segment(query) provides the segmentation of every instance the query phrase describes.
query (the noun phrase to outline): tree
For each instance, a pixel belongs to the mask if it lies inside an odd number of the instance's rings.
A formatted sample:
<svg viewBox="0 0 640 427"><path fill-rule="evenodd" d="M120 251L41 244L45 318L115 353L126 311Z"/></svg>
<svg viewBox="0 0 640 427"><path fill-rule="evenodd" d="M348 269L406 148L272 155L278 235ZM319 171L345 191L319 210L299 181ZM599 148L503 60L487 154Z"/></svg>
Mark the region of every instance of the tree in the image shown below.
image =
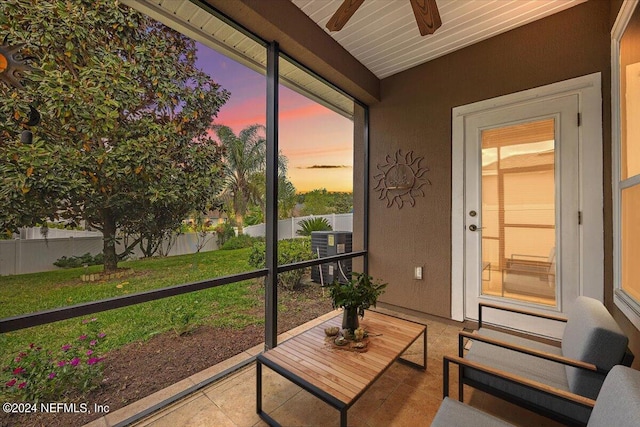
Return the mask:
<svg viewBox="0 0 640 427"><path fill-rule="evenodd" d="M347 213L351 211L353 206L353 197L352 193L340 192L330 192L323 188L310 191L299 196L299 202L303 204L302 215L315 215Z"/></svg>
<svg viewBox="0 0 640 427"><path fill-rule="evenodd" d="M0 173L3 179L0 194L0 228L10 230L58 219L82 220L103 232L105 271L117 269L116 239L118 230L137 234L125 252L134 245L179 226L179 221L192 211L211 209L221 184L221 149L208 135L212 120L230 95L207 75L195 68L196 48L194 41L114 0L26 1L0 2L0 34L6 34L13 44L26 43L21 55L36 58L29 63L37 70L28 74L23 91L0 83ZM19 136L28 119L31 106L42 114L42 122L34 130L33 145L21 144Z"/></svg>
<svg viewBox="0 0 640 427"><path fill-rule="evenodd" d="M293 183L289 180L287 175L288 167L288 159L281 152L278 158L278 193L277 197L278 203L278 219L290 218L297 203L296 189ZM250 202L243 222L248 225L253 225L265 222L266 198L266 175L263 173L254 177L254 183L257 188L258 200L254 200Z"/></svg>
<svg viewBox="0 0 640 427"><path fill-rule="evenodd" d="M221 199L230 203L238 230L238 234L242 234L246 216L251 215L251 222L263 222L265 217L266 195L266 141L262 134L265 126L255 124L247 127L236 136L231 128L223 125L215 126L217 136L224 150L224 166L225 184ZM283 217L291 213L296 204L295 187L288 179L287 174L288 159L281 152L278 157L278 195L279 217Z"/></svg>
<svg viewBox="0 0 640 427"><path fill-rule="evenodd" d="M279 175L278 188L278 206L279 218L283 219L291 217L297 202L296 191L294 184L289 181L287 175Z"/></svg>
<svg viewBox="0 0 640 427"><path fill-rule="evenodd" d="M264 178L266 166L266 141L262 134L264 126L256 124L243 128L237 136L229 126L219 125L215 126L215 130L224 152L223 159L224 187L220 196L222 200L229 201L234 215L239 236L243 233L244 218L251 202L257 203L264 192Z"/></svg>

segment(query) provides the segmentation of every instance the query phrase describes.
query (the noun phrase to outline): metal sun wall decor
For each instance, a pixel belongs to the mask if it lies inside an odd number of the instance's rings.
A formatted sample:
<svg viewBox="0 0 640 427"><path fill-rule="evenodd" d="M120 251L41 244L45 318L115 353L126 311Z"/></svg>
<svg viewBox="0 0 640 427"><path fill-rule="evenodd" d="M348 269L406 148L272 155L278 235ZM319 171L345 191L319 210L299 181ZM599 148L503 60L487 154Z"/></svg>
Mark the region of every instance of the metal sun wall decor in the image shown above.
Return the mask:
<svg viewBox="0 0 640 427"><path fill-rule="evenodd" d="M23 84L24 73L28 71L36 70L26 62L35 58L31 57L23 57L19 52L25 45L25 43L11 46L7 43L8 35L6 35L0 47L0 82L3 82L10 87L20 90L25 88ZM29 127L36 126L40 123L41 115L34 105L29 105L30 111L28 115L28 120L21 125L24 127ZM28 129L24 129L21 134L21 142L27 144L31 144L33 139L33 133Z"/></svg>
<svg viewBox="0 0 640 427"><path fill-rule="evenodd" d="M412 150L403 155L402 150L398 149L394 156L387 155L384 164L378 164L377 169L381 172L373 177L377 182L375 190L379 192L379 199L387 201L387 207L392 207L395 203L400 210L407 201L412 207L415 206L415 197L422 196L426 195L422 189L425 185L431 185L431 182L422 176L430 169L420 165L424 157L414 157Z"/></svg>
<svg viewBox="0 0 640 427"><path fill-rule="evenodd" d="M31 58L24 58L18 53L25 44L20 44L13 46L7 44L7 37L6 35L0 47L0 81L1 81L10 86L19 89L24 89L22 82L24 72L33 70L34 69L25 62Z"/></svg>

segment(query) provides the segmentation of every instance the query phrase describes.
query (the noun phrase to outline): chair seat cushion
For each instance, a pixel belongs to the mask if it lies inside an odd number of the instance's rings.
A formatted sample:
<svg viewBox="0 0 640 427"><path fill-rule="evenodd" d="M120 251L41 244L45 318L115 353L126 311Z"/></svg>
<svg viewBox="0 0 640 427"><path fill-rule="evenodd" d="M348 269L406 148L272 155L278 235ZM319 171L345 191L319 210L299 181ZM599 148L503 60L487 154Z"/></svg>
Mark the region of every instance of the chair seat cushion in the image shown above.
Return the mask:
<svg viewBox="0 0 640 427"><path fill-rule="evenodd" d="M562 351L558 342L557 346L519 336L509 333L486 328L481 328L475 332L482 336L502 341L521 346L549 353L560 356L562 356Z"/></svg>
<svg viewBox="0 0 640 427"><path fill-rule="evenodd" d="M569 392L569 386L564 365L536 357L481 342L476 340L467 354L465 359L507 372ZM512 382L464 367L463 374L466 379L477 383L471 384L481 389L488 387L501 394L505 394L520 403L531 406L542 412L546 409L571 419L586 423L591 411L586 408ZM483 335L495 335L492 331L484 330ZM537 342L534 346L544 347L547 345ZM557 355L558 350L554 350Z"/></svg>
<svg viewBox="0 0 640 427"><path fill-rule="evenodd" d="M441 404L439 409L430 427L464 427L468 426L479 427L507 427L512 425L495 417L470 406L449 398L445 398Z"/></svg>

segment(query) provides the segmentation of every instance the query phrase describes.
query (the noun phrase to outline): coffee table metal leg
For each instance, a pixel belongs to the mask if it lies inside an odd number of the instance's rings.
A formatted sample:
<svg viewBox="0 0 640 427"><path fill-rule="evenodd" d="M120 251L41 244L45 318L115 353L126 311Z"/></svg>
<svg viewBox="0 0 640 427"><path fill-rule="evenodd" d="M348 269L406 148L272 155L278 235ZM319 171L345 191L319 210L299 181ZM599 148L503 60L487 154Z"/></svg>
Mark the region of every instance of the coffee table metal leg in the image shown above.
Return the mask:
<svg viewBox="0 0 640 427"><path fill-rule="evenodd" d="M256 380L257 382L256 387L257 391L256 402L257 405L256 410L259 415L262 411L262 363L259 361L257 361Z"/></svg>
<svg viewBox="0 0 640 427"><path fill-rule="evenodd" d="M270 416L262 410L262 364L259 359L255 361L257 362L256 369L256 388L257 392L256 399L256 411L260 418L264 421L270 426L279 426L281 425Z"/></svg>
<svg viewBox="0 0 640 427"><path fill-rule="evenodd" d="M427 369L427 331L426 326L422 333L423 337L423 359L422 364L417 363L401 357L398 357L398 361L404 364L421 369L421 370L426 371Z"/></svg>
<svg viewBox="0 0 640 427"><path fill-rule="evenodd" d="M425 328L423 332L423 363L424 369L426 372L427 368L427 328L425 325Z"/></svg>
<svg viewBox="0 0 640 427"><path fill-rule="evenodd" d="M347 411L348 407L343 407L345 408L340 409L340 426L343 427L347 427Z"/></svg>

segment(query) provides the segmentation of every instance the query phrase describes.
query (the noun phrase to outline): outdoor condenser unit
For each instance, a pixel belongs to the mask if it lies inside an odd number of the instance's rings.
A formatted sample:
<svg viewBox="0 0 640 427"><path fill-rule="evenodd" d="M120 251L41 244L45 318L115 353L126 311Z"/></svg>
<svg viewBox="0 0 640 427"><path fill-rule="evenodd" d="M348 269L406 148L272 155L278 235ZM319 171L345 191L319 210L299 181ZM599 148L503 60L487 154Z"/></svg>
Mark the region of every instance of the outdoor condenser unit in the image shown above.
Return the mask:
<svg viewBox="0 0 640 427"><path fill-rule="evenodd" d="M314 231L311 235L311 240L312 250L315 256L321 258L345 253L352 252L352 232L340 231ZM319 283L329 284L337 280L342 283L346 283L351 278L352 266L352 259L331 262L312 267L311 277L314 282Z"/></svg>

